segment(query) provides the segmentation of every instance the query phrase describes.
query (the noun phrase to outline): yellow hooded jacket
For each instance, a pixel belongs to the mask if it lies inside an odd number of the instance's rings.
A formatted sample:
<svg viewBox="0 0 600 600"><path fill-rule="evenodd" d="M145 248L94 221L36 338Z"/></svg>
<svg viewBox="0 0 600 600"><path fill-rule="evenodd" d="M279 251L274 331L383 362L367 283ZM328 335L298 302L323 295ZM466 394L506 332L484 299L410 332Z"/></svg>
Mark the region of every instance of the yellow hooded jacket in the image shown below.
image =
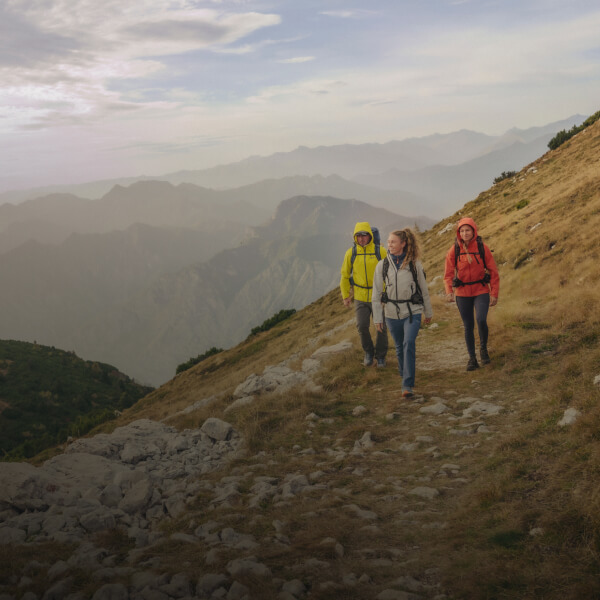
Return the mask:
<svg viewBox="0 0 600 600"><path fill-rule="evenodd" d="M359 222L355 224L354 234L354 238L357 254L353 265L352 262L352 254L353 248L349 248L346 253L344 259L341 269L340 287L343 299L348 298L353 290L355 300L366 302L371 302L372 298L373 275L376 267L379 261L375 252L375 246L371 227L368 222ZM358 244L356 240L356 234L362 231L367 231L371 235L371 239L367 245L363 247ZM382 260L387 254L382 245L379 252ZM354 284L351 283L351 278Z"/></svg>

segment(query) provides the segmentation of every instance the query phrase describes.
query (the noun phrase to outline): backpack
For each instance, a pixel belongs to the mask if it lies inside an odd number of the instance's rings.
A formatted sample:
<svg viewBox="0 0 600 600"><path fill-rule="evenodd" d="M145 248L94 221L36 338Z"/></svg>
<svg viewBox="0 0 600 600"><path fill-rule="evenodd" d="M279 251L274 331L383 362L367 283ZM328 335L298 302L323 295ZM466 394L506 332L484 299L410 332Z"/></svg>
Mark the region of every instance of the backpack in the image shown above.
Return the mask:
<svg viewBox="0 0 600 600"><path fill-rule="evenodd" d="M406 303L409 313L409 322L412 323L412 316L411 304L418 304L423 305L424 303L422 292L418 280L416 268L414 262L409 260L409 266L416 288L410 299L402 300L393 300L388 298L386 290L382 293L381 298L382 303L390 302L395 305L399 314L399 304ZM383 260L382 273L382 277L384 284L387 278L390 264L388 256ZM424 277L426 277L425 270L423 272Z"/></svg>
<svg viewBox="0 0 600 600"><path fill-rule="evenodd" d="M375 253L365 253L365 255L375 255L380 262L381 260L381 243L379 230L375 227L371 227L372 234L375 247ZM351 268L354 263L357 256L357 245L355 241L352 248L351 263ZM349 281L352 286L359 287L363 289L372 289L371 286L361 286L355 283L351 274Z"/></svg>
<svg viewBox="0 0 600 600"><path fill-rule="evenodd" d="M485 272L484 277L480 280L469 282L463 282L457 277L459 255L463 254L464 255L469 253L461 252L460 246L457 239L454 244L455 256L455 272L456 274L453 280L453 287L460 287L466 285L472 285L480 283L485 285L491 281L491 277L486 264L484 242L479 234L476 238L478 248L478 252L482 260Z"/></svg>

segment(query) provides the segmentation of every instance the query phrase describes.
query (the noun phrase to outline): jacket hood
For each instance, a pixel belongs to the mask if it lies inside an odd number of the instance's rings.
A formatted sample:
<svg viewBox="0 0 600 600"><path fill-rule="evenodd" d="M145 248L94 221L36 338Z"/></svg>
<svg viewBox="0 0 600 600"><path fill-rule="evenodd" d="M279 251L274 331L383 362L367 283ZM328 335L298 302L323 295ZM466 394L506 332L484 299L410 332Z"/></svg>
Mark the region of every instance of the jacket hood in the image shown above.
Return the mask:
<svg viewBox="0 0 600 600"><path fill-rule="evenodd" d="M476 239L478 235L477 227L475 222L471 217L467 217L459 220L459 221L456 227L456 236L459 243L462 241L459 234L459 230L461 226L466 225L470 226L473 229L474 233L473 239Z"/></svg>
<svg viewBox="0 0 600 600"><path fill-rule="evenodd" d="M369 241L369 244L373 242L373 235L371 227L369 223L367 222L357 222L355 226L354 231L353 237L355 242L357 243L356 235L357 233L362 231L366 231L370 234L371 238Z"/></svg>

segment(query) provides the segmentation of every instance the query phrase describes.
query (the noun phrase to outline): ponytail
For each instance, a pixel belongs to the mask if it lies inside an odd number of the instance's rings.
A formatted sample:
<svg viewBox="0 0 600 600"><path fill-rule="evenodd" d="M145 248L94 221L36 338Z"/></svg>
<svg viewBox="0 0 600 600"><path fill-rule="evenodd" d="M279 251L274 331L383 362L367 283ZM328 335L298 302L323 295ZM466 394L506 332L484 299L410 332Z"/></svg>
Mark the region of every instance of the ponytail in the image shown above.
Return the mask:
<svg viewBox="0 0 600 600"><path fill-rule="evenodd" d="M419 241L415 232L409 228L394 231L390 234L396 236L402 241L406 243L405 250L406 255L401 267L402 268L409 262L416 262L419 258L421 253Z"/></svg>

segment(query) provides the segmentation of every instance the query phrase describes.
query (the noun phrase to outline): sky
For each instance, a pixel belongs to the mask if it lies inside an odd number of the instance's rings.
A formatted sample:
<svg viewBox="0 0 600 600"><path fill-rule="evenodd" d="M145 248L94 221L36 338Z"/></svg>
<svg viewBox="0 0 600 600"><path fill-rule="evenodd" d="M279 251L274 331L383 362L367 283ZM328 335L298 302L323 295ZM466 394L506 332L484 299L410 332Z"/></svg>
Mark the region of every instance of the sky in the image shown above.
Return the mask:
<svg viewBox="0 0 600 600"><path fill-rule="evenodd" d="M539 126L578 114L589 115L600 109L600 4L593 0L137 0L2 0L0 10L0 191L130 176L159 175L187 169L202 169L252 156L290 151L299 146L374 143L466 129L497 135L509 129Z"/></svg>

